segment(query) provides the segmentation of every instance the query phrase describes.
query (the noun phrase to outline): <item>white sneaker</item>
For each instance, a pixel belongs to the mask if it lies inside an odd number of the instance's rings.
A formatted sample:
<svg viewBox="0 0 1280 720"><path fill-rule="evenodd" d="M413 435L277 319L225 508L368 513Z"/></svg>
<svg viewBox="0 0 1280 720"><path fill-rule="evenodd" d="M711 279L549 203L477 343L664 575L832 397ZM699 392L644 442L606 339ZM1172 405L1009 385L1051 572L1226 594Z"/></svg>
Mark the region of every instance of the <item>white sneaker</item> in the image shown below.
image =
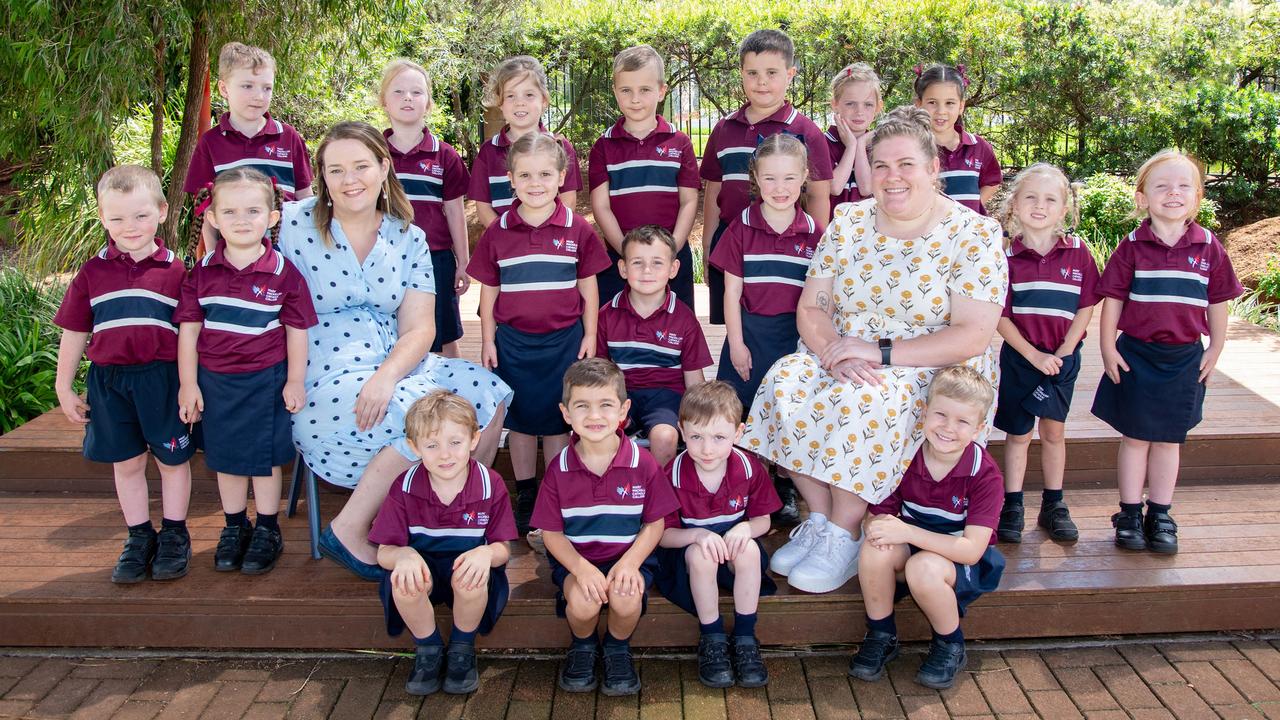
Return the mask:
<svg viewBox="0 0 1280 720"><path fill-rule="evenodd" d="M793 588L812 593L825 593L833 591L842 586L858 572L858 554L863 540L854 540L849 533L842 528L829 524L816 547L804 560L793 568L787 580Z"/></svg>
<svg viewBox="0 0 1280 720"><path fill-rule="evenodd" d="M810 552L818 542L820 536L823 535L828 524L827 518L820 513L810 513L806 520L793 528L789 535L790 540L771 555L769 568L772 572L784 576L788 575Z"/></svg>

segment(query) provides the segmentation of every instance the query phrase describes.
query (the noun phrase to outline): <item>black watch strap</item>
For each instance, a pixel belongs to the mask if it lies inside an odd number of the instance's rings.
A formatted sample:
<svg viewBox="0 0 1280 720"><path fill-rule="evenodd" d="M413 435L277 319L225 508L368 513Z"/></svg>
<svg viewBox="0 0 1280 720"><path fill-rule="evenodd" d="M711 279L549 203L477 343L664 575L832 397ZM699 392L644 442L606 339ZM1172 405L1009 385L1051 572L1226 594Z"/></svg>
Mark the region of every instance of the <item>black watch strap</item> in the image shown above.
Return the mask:
<svg viewBox="0 0 1280 720"><path fill-rule="evenodd" d="M891 354L893 346L893 339L883 337L879 339L878 343L881 355L881 365L886 366L891 365Z"/></svg>

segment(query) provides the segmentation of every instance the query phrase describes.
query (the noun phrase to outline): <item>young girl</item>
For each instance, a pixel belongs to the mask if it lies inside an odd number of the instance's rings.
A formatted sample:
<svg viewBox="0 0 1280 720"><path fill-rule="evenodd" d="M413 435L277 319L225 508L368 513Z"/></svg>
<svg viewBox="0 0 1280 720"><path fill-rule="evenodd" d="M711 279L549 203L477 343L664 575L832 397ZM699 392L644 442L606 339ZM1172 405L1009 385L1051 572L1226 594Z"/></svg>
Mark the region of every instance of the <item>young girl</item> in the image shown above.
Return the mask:
<svg viewBox="0 0 1280 720"><path fill-rule="evenodd" d="M188 275L173 319L179 323L179 412L182 422L192 423L201 418L206 465L216 471L226 522L214 555L215 570L259 574L270 571L284 548L277 517L281 493L281 466L295 457L289 415L305 406L304 379L307 361L307 329L318 322L305 279L273 246L275 238L266 235L279 222L278 194L271 181L256 169L240 167L220 173L209 188L210 205L192 227L193 240L199 238L205 221L216 230L215 246ZM246 515L248 487L252 480L257 512L256 526L250 524Z"/></svg>
<svg viewBox="0 0 1280 720"><path fill-rule="evenodd" d="M383 72L378 99L391 125L384 133L390 147L395 173L414 209L414 223L424 230L430 251L435 281L435 338L430 350L454 358L458 357L457 341L463 334L457 298L468 289L470 281L465 270L469 257L469 242L463 203L470 177L466 167L453 147L433 136L424 123L433 106L430 76L421 65L405 59L397 59L388 64Z"/></svg>
<svg viewBox="0 0 1280 720"><path fill-rule="evenodd" d="M1078 208L1067 177L1053 165L1038 163L1022 171L1014 180L1000 216L1007 231L1006 253L1009 266L1010 290L998 329L1005 342L1000 355L1001 379L994 425L1007 433L1005 448L1004 503L996 533L1001 541L1020 543L1024 525L1023 484L1028 452L1038 416L1044 490L1037 522L1054 541L1075 542L1079 536L1062 496L1066 449L1064 427L1080 365L1080 348L1095 305L1099 302L1097 268L1087 247L1078 237L1068 235L1063 223L1070 213L1073 227L1078 221Z"/></svg>
<svg viewBox="0 0 1280 720"><path fill-rule="evenodd" d="M839 203L853 202L870 197L869 185L871 172L866 150L870 126L883 109L879 77L871 67L864 63L854 63L843 68L831 81L831 104L835 114L834 123L825 133L829 151L834 167L831 189L832 193L831 216Z"/></svg>
<svg viewBox="0 0 1280 720"><path fill-rule="evenodd" d="M482 145L473 163L467 196L475 202L478 217L484 227L490 226L499 214L510 207L514 200L512 188L508 178L507 154L511 145L518 139L535 131L546 133L540 119L550 102L546 75L541 64L530 56L516 56L502 61L491 74L485 88L483 103L486 108L499 108L506 123L500 131ZM566 173L558 189L561 202L569 209L575 208L577 191L583 187L576 152L567 139L559 137L559 142L566 156Z"/></svg>
<svg viewBox="0 0 1280 720"><path fill-rule="evenodd" d="M1116 247L1102 275L1098 291L1104 298L1099 331L1104 373L1091 411L1122 434L1117 463L1121 511L1112 517L1116 545L1125 549L1177 553L1177 527L1170 515L1182 444L1188 431L1200 422L1206 381L1223 350L1228 317L1227 301L1243 293L1226 252L1215 236L1194 221L1203 197L1203 169L1193 158L1173 150L1163 150L1146 161L1137 172L1135 197L1136 215L1148 217ZM1142 511L1143 485L1149 487L1145 520ZM1209 334L1209 348L1203 348L1200 337Z"/></svg>
<svg viewBox="0 0 1280 720"><path fill-rule="evenodd" d="M915 69L917 78L914 84L915 104L930 113L932 121L932 128L938 148L945 194L965 206L986 216L985 203L990 201L1002 183L1002 172L991 145L982 137L964 130L962 121L969 79L964 73L964 65L950 66L935 64L923 70L918 65Z"/></svg>
<svg viewBox="0 0 1280 720"><path fill-rule="evenodd" d="M806 147L796 137L784 134L769 136L758 146L748 165L754 193L758 199L731 222L708 260L711 265L725 272L724 302L726 337L720 358L717 379L733 385L744 406L749 408L763 377L776 360L796 350L799 337L794 317L808 267L820 236L816 222L797 205L808 175Z"/></svg>
<svg viewBox="0 0 1280 720"><path fill-rule="evenodd" d="M468 267L468 273L482 284L479 313L482 325L482 364L503 379L516 392L505 418L517 492L515 516L520 534L526 534L537 492L537 437L543 436L543 456L549 463L569 441L560 408L562 376L573 360L594 356L597 335L598 293L594 275L609 264L602 244L590 226L560 200L559 191L565 181L567 157L562 143L549 134L535 132L516 139L508 155L509 179L518 201L484 231Z"/></svg>

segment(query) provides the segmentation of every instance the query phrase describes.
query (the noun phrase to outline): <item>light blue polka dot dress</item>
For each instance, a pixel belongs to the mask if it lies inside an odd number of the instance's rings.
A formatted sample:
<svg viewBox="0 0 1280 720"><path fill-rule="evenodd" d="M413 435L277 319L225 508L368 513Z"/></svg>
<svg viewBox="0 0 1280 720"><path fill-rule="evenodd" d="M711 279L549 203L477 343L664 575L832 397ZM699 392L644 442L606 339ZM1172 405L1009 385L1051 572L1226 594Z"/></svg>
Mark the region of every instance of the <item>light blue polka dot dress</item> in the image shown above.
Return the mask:
<svg viewBox="0 0 1280 720"><path fill-rule="evenodd" d="M376 243L362 265L357 259L337 221L330 224L334 244L327 247L312 218L316 198L284 204L279 241L280 249L306 277L320 322L308 331L307 405L293 417L293 439L310 467L324 480L337 485L354 488L372 456L389 444L410 461L418 459L403 437L404 417L414 401L435 389L449 389L473 403L481 426L488 425L500 403L509 403L512 391L500 378L474 363L432 355L398 383L383 422L363 433L356 429L354 407L360 391L398 339L396 313L407 291L433 292L432 264L422 229L385 216Z"/></svg>

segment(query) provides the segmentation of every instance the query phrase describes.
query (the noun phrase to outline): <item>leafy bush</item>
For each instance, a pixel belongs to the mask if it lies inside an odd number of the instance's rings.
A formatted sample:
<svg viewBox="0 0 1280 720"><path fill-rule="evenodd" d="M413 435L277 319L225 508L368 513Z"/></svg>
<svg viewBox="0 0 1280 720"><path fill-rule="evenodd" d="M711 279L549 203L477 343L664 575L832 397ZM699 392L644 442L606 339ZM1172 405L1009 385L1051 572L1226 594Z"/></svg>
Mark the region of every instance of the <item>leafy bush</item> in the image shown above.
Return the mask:
<svg viewBox="0 0 1280 720"><path fill-rule="evenodd" d="M1101 174L1088 177L1079 193L1080 217L1077 234L1086 241L1101 266L1110 255L1120 240L1137 227L1140 221L1133 218L1135 207L1134 195L1135 189L1130 180L1115 175ZM1196 221L1204 227L1212 230L1219 228L1218 205L1215 201L1206 198L1202 203Z"/></svg>
<svg viewBox="0 0 1280 720"><path fill-rule="evenodd" d="M1267 259L1265 272L1256 280L1254 289L1264 297L1280 303L1280 256L1270 255Z"/></svg>
<svg viewBox="0 0 1280 720"><path fill-rule="evenodd" d="M34 282L12 267L0 271L0 435L57 405L55 382L58 345L61 333L52 320L64 291L61 285ZM82 390L82 383L77 381L77 392Z"/></svg>

